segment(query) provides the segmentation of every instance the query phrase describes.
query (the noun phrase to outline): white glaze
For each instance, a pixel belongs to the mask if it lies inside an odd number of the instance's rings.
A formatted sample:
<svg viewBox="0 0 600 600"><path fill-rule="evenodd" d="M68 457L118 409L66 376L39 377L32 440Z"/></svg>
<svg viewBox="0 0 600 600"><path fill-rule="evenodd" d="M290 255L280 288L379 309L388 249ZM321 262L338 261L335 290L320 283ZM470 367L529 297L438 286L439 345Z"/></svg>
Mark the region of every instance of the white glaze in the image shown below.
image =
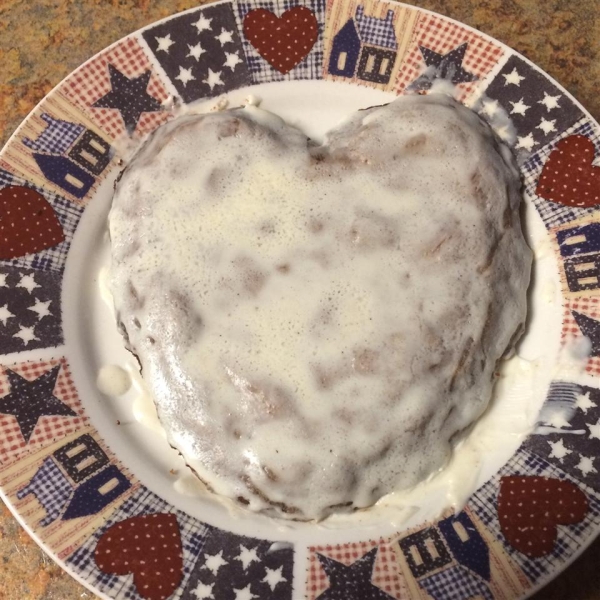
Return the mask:
<svg viewBox="0 0 600 600"><path fill-rule="evenodd" d="M329 155L317 166L307 152L305 136L256 107L198 118L184 117L162 128L137 157L135 170L128 170L119 185L111 217L114 267L112 281L116 304L152 391L171 443L183 453L188 463L220 494L249 498L253 510L273 508L241 481L244 476L275 501L298 507L296 516L321 518L330 506L349 501L356 507L368 506L393 489L412 487L445 464L451 453L450 439L480 415L490 398L493 368L524 316L530 257L518 226L506 230L489 265L490 237L500 230L509 190L511 210L517 212L516 171L505 147L494 147L488 129L471 113L445 99L405 98L382 110L366 111L330 137ZM448 385L469 336L476 341L465 371L486 355L487 361L471 386L462 378L450 393ZM485 206L477 205L471 177L480 172ZM478 346L490 306L492 319L484 348ZM242 136L223 136L236 118ZM245 138L250 140L249 154L239 153ZM350 168L341 169L335 159L350 160ZM425 149L419 146L421 132L427 135ZM429 370L442 361L436 376ZM227 164L232 170L214 171Z"/></svg>
<svg viewBox="0 0 600 600"><path fill-rule="evenodd" d="M134 418L154 433L164 438L167 436L164 428L161 424L158 416L156 404L154 402L151 395L148 390L146 384L139 373L134 379L134 385L135 391L134 400L132 406L132 413Z"/></svg>
<svg viewBox="0 0 600 600"><path fill-rule="evenodd" d="M206 486L194 475L192 471L188 469L180 476L177 479L174 483L175 490L180 493L187 496L202 497L208 493Z"/></svg>
<svg viewBox="0 0 600 600"><path fill-rule="evenodd" d="M128 372L118 365L105 365L100 370L97 377L97 385L99 390L103 393L109 396L122 396L129 390L132 384L131 378Z"/></svg>

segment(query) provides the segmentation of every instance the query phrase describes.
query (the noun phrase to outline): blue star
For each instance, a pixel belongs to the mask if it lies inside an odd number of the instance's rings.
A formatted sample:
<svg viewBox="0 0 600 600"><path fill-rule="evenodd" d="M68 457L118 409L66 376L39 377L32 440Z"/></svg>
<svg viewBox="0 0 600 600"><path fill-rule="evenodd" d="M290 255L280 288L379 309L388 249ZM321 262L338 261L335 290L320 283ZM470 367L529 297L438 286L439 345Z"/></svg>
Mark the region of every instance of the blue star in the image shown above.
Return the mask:
<svg viewBox="0 0 600 600"><path fill-rule="evenodd" d="M319 595L317 600L393 600L393 597L371 583L374 564L378 548L374 548L349 566L317 553L317 557L321 564L329 580L329 588Z"/></svg>
<svg viewBox="0 0 600 600"><path fill-rule="evenodd" d="M478 76L465 70L462 66L462 64L469 43L465 42L444 55L423 46L419 46L420 51L426 64L430 69L414 81L409 87L410 89L421 90L425 90L430 89L434 79L444 79L449 81L454 84L472 82L478 80Z"/></svg>
<svg viewBox="0 0 600 600"><path fill-rule="evenodd" d="M0 414L12 415L16 418L24 439L28 443L39 419L43 416L78 416L73 410L53 395L55 385L60 369L60 364L33 381L28 380L7 368L6 373L11 389L10 393L0 399Z"/></svg>
<svg viewBox="0 0 600 600"><path fill-rule="evenodd" d="M583 335L589 338L591 343L591 356L600 356L600 322L594 319L576 311L571 311Z"/></svg>
<svg viewBox="0 0 600 600"><path fill-rule="evenodd" d="M112 64L108 64L111 87L111 91L104 95L91 106L95 108L101 108L118 109L130 136L135 129L140 117L143 112L156 112L161 110L161 103L147 92L147 88L152 72L148 70L138 77L129 78L118 70Z"/></svg>

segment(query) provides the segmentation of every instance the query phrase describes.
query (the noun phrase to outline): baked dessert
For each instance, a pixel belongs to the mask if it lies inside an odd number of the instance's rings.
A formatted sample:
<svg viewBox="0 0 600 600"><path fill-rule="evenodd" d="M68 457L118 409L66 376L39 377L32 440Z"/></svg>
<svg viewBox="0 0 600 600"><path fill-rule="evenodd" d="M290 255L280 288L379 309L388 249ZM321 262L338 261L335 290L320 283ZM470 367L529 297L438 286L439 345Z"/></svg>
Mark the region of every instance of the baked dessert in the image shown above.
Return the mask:
<svg viewBox="0 0 600 600"><path fill-rule="evenodd" d="M202 115L182 116L158 129L125 169L116 187L110 219L112 251L111 283L118 319L129 348L137 356L170 442L214 492L236 500L252 510L293 519L322 519L333 511L366 508L391 491L411 487L443 467L452 452L452 440L482 414L491 398L497 364L522 332L532 255L521 233L519 175L510 152L479 117L447 96L403 96L386 106L360 111L319 146L275 116L252 106Z"/></svg>

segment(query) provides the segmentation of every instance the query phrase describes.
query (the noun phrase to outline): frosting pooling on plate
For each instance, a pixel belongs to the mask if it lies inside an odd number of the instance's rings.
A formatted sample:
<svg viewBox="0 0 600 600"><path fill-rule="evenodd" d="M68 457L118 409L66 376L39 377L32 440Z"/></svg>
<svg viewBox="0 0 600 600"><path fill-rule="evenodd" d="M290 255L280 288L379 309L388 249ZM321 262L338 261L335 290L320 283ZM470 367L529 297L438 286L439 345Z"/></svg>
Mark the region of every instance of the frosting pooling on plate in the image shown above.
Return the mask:
<svg viewBox="0 0 600 600"><path fill-rule="evenodd" d="M443 466L451 452L451 439L479 416L490 399L496 365L524 320L531 255L520 232L518 174L509 152L474 114L445 96L403 97L385 107L361 111L317 148L302 133L256 107L180 118L158 129L125 171L116 189L110 223L113 252L112 287L117 311L130 347L139 359L171 444L216 492L236 498L253 509L296 518L323 518L329 511L369 506L387 492L412 486Z"/></svg>

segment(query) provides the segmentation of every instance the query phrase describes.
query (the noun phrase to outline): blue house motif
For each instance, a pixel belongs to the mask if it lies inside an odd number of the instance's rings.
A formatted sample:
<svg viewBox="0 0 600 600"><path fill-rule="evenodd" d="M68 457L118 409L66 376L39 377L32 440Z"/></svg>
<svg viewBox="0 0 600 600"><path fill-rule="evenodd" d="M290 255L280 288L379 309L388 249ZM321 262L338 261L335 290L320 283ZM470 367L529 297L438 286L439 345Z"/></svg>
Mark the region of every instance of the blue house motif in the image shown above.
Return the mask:
<svg viewBox="0 0 600 600"><path fill-rule="evenodd" d="M46 112L41 115L47 126L34 141L26 137L22 141L24 145L33 151L32 155L46 178L77 198L83 198L94 184L96 177L102 173L109 163L113 154L111 145L105 140L94 132L78 124L54 118Z"/></svg>
<svg viewBox="0 0 600 600"><path fill-rule="evenodd" d="M42 527L48 526L62 515L62 520L68 520L97 514L117 498L131 488L132 484L124 473L114 464L109 464L108 456L90 434L84 434L55 451L52 457L47 457L29 482L17 492L17 498L21 500L32 493L46 511L46 516L39 522Z"/></svg>
<svg viewBox="0 0 600 600"><path fill-rule="evenodd" d="M363 6L359 5L356 10L355 17L348 20L335 36L329 61L329 74L352 78L354 76L365 81L381 84L389 83L398 51L398 44L394 27L395 12L389 9L385 18L370 17L365 15Z"/></svg>
<svg viewBox="0 0 600 600"><path fill-rule="evenodd" d="M489 550L488 546L470 517L463 511L457 515L453 515L439 522L438 526L456 561L486 580L490 582L491 572Z"/></svg>

